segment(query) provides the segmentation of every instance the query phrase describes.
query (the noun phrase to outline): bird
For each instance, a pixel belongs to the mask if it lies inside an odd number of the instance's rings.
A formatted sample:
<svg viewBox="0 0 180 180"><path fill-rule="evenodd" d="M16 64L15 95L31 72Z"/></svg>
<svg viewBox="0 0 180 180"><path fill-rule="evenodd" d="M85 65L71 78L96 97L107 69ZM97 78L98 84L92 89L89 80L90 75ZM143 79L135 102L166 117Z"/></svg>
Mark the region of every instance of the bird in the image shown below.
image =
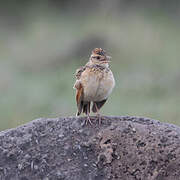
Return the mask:
<svg viewBox="0 0 180 180"><path fill-rule="evenodd" d="M92 126L92 123L90 117L90 107L93 113L97 113L97 116L99 120L99 124L101 124L101 116L99 112L99 111L106 102L113 89L115 85L115 80L112 72L109 67L109 65L111 57L107 55L106 51L101 48L96 48L94 49L93 49L88 62L83 66L77 69L75 74L76 80L74 85L73 88L76 89L76 97L77 111L76 116L79 116L82 112L86 114L87 115L86 124L90 123ZM91 106L91 102L92 104L92 109Z"/></svg>

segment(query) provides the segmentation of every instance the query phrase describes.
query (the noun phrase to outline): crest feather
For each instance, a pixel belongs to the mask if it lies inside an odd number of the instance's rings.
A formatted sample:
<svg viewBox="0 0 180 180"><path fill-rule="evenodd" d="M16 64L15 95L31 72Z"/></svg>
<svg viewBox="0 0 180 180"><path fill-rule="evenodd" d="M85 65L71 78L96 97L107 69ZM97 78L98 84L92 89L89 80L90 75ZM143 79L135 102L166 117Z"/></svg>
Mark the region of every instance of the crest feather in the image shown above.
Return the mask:
<svg viewBox="0 0 180 180"><path fill-rule="evenodd" d="M95 48L92 52L92 54L97 55L105 56L106 55L106 51L105 51L101 48Z"/></svg>

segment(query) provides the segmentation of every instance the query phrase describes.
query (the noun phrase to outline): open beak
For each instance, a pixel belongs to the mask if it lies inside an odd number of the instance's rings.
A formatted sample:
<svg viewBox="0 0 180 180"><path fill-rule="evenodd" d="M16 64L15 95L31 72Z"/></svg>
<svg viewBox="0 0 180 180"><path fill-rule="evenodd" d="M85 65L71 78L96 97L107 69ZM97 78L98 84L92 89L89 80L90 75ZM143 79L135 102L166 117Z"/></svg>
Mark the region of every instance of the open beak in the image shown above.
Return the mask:
<svg viewBox="0 0 180 180"><path fill-rule="evenodd" d="M109 60L113 57L110 56L106 56L107 60Z"/></svg>
<svg viewBox="0 0 180 180"><path fill-rule="evenodd" d="M112 62L109 60L113 57L110 56L106 56L108 62Z"/></svg>
<svg viewBox="0 0 180 180"><path fill-rule="evenodd" d="M106 56L106 59L105 59L101 62L106 63L112 62L110 61L111 57L112 56Z"/></svg>

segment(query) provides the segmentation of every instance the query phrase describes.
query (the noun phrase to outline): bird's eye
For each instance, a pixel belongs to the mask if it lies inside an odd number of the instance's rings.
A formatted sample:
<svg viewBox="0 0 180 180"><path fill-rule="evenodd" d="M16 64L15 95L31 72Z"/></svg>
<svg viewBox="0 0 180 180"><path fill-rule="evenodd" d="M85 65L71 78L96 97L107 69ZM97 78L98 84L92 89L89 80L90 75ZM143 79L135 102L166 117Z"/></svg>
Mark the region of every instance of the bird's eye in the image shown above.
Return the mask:
<svg viewBox="0 0 180 180"><path fill-rule="evenodd" d="M100 58L100 56L98 56L95 58L99 60Z"/></svg>

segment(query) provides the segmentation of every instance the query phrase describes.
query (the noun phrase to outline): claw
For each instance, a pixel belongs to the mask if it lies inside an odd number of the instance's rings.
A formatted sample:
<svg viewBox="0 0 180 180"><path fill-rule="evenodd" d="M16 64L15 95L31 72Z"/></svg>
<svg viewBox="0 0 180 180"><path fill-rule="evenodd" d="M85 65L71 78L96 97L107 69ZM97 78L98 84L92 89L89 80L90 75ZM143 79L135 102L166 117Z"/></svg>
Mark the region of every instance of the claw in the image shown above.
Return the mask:
<svg viewBox="0 0 180 180"><path fill-rule="evenodd" d="M85 124L88 125L88 122L91 126L92 124L92 123L89 115L87 115L87 120L86 118Z"/></svg>

